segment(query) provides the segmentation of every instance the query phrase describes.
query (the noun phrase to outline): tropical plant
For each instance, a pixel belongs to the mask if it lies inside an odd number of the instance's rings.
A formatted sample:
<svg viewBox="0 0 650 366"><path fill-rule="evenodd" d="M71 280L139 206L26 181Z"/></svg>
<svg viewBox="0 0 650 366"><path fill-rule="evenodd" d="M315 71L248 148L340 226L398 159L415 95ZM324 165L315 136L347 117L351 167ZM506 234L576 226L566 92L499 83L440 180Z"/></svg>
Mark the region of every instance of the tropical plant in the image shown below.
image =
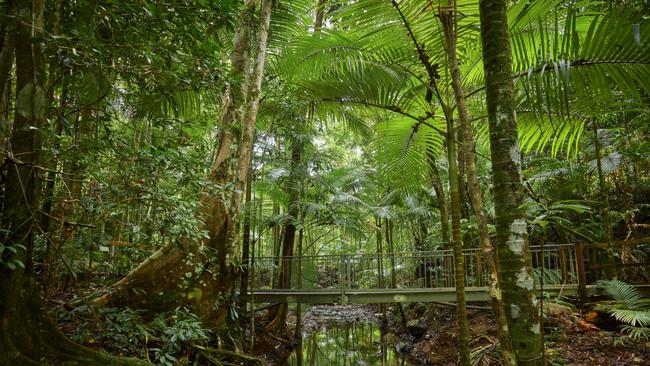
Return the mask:
<svg viewBox="0 0 650 366"><path fill-rule="evenodd" d="M626 324L621 326L621 332L627 335L627 337L635 341L650 340L650 298L644 297L642 293L633 285L617 280L603 280L598 283L599 287L613 300L600 302L595 307L596 310L605 311L619 321Z"/></svg>

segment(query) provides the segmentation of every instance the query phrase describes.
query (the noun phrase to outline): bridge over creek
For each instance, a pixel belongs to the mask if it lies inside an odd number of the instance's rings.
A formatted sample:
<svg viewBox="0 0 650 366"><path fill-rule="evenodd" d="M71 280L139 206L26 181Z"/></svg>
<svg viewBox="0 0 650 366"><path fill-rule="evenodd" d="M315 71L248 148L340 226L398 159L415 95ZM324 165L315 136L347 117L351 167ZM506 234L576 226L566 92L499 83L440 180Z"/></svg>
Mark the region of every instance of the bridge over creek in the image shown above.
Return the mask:
<svg viewBox="0 0 650 366"><path fill-rule="evenodd" d="M450 249L429 252L335 255L255 258L250 275L251 281L249 300L256 303L309 303L316 304L357 303L428 302L444 302L455 301L454 256ZM601 278L606 261L605 250L601 247L579 244L549 244L531 247L532 262L539 291L539 278L543 279L543 291L553 294L589 296L599 292L595 282ZM464 249L463 254L465 265L466 291L467 301L489 301L487 289L488 277L480 249ZM275 288L283 266L291 266L292 280L290 289Z"/></svg>

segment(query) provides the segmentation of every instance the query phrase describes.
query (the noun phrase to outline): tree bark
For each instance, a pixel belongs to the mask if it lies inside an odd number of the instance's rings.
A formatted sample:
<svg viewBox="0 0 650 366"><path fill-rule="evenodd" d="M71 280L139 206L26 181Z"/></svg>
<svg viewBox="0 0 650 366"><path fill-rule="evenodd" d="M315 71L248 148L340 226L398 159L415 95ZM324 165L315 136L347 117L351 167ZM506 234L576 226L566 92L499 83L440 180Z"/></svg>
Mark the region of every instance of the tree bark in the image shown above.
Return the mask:
<svg viewBox="0 0 650 366"><path fill-rule="evenodd" d="M489 291L492 307L497 324L497 332L499 337L503 359L506 365L516 366L516 361L510 336L508 324L503 308L502 298L497 269L495 264L493 247L489 236L487 215L484 206L480 187L477 176L476 161L472 129L468 111L465 101L465 92L462 82L456 51L457 29L457 15L454 1L451 9L441 10L440 16L445 34L447 43L448 58L454 94L461 127L462 146L468 182L470 197L477 223L479 234L481 252L489 274Z"/></svg>
<svg viewBox="0 0 650 366"><path fill-rule="evenodd" d="M202 209L200 215L204 222L203 230L207 231L209 237L199 246L184 238L178 244L168 245L160 249L123 279L112 286L112 292L103 296L97 302L112 304L131 304L141 308L167 308L178 305L179 300L195 304L200 316L214 326L225 322L238 271L236 260L239 255L239 218L242 194L249 172L256 118L263 75L272 1L265 0L262 8L258 41L258 52L253 74L249 77L248 50L256 1L247 0L240 16L240 23L235 33L231 62L234 82L229 88L227 105L223 114L218 148L209 174L210 186L204 190L201 201ZM252 83L249 96L249 79Z"/></svg>
<svg viewBox="0 0 650 366"><path fill-rule="evenodd" d="M462 253L463 246L461 232L461 214L459 185L458 183L459 179L457 167L456 141L455 137L454 120L447 120L447 147L449 170L449 186L451 205L453 248L454 258L455 288L456 292L457 312L458 339L459 351L459 364L463 366L470 366L469 351L469 334L465 293L465 274L463 252Z"/></svg>
<svg viewBox="0 0 650 366"><path fill-rule="evenodd" d="M238 306L241 312L247 311L248 295L250 276L250 272L252 261L250 253L251 241L252 198L252 173L249 173L247 179L245 197L245 211L242 218L243 222L242 243L242 262L244 265L241 272L240 281L239 301ZM244 327L246 322L246 317L240 317L241 326Z"/></svg>
<svg viewBox="0 0 650 366"><path fill-rule="evenodd" d="M518 365L541 365L545 364L541 335L541 328L529 249L526 215L521 206L524 200L515 112L514 85L512 79L512 60L507 19L507 0L481 0L479 4L489 126L496 216L498 266L500 274L504 305Z"/></svg>
<svg viewBox="0 0 650 366"><path fill-rule="evenodd" d="M9 81L10 72L13 65L14 59L14 40L11 34L7 32L2 48L0 52L0 100L4 100L8 96L4 94L10 91L5 87Z"/></svg>
<svg viewBox="0 0 650 366"><path fill-rule="evenodd" d="M292 267L296 229L296 224L300 212L299 205L300 195L299 180L302 151L301 142L294 141L291 151L291 161L289 177L286 182L285 190L288 195L288 207L287 209L288 219L283 231L282 246L280 262L280 271L279 288L286 289L291 289ZM282 303L275 308L275 311L270 312L275 318L267 328L278 325L284 327L286 323L286 318L288 310L288 304Z"/></svg>
<svg viewBox="0 0 650 366"><path fill-rule="evenodd" d="M616 262L614 252L611 221L609 211L610 206L605 184L605 180L602 167L602 156L600 139L598 135L598 127L595 120L592 121L592 126L594 134L594 146L596 158L596 164L598 177L600 197L603 203L603 207L601 211L605 230L605 241L607 245L606 253L607 251L608 266L606 271L608 278L616 278L617 274L616 267Z"/></svg>
<svg viewBox="0 0 650 366"><path fill-rule="evenodd" d="M8 169L4 202L6 208L1 219L2 227L10 231L2 236L3 243L16 249L15 253L4 257L0 270L0 321L0 365L39 365L43 362L57 364L114 365L147 364L141 361L112 357L83 347L67 339L43 313L38 288L33 282L32 263L34 232L38 225L37 214L39 203L41 182L37 163L41 145L39 128L43 127L45 106L44 100L45 92L43 82L43 58L39 39L43 29L44 1L23 0L18 2L17 20L15 39L17 64L16 73L16 109L10 143L10 153L7 161ZM13 268L6 263L23 264Z"/></svg>
<svg viewBox="0 0 650 366"><path fill-rule="evenodd" d="M433 187L437 198L441 221L441 237L444 248L449 248L451 242L449 230L449 213L447 200L440 175L433 156L429 156L430 174Z"/></svg>
<svg viewBox="0 0 650 366"><path fill-rule="evenodd" d="M6 121L8 126L9 114L11 104L9 95L11 91L11 83L10 76L12 67L14 63L14 32L10 30L7 26L3 26L0 35L2 42L2 46L0 49L0 121ZM4 155L5 151L8 149L7 144L8 129L6 130L0 126L0 154ZM15 9L9 1L0 8L8 14L12 14Z"/></svg>

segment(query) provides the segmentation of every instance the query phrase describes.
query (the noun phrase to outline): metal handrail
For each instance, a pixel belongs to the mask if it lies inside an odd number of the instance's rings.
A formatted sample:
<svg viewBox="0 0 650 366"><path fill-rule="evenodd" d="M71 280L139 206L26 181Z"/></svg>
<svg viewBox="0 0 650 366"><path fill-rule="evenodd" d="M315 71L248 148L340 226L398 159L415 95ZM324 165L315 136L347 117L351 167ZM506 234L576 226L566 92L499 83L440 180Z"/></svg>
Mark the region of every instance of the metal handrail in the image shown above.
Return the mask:
<svg viewBox="0 0 650 366"><path fill-rule="evenodd" d="M276 260L302 258L331 258L354 257L382 257L382 258L390 256L399 257L408 257L430 255L453 255L453 250L449 249L443 249L441 250L435 250L411 252L386 252L382 254L372 253L335 254L315 255L291 256L262 256L254 258L257 260ZM576 245L572 243L550 243L543 246L545 251L560 247L573 247ZM481 248L463 248L463 254L481 252ZM531 252L541 250L542 245L534 245L529 247Z"/></svg>
<svg viewBox="0 0 650 366"><path fill-rule="evenodd" d="M343 296L348 289L386 289L395 287L406 288L454 288L454 276L453 253L450 249L437 251L374 253L341 254L271 257L255 257L256 276L253 280L252 288L273 288L277 282L277 277L282 266L290 266L295 269L298 264L305 280L308 276L310 281L304 281L300 289L321 288L340 289ZM542 252L542 246L531 246L530 250L533 267L544 267L544 283L549 284L575 284L580 281L578 255L575 244L565 244L549 243L544 245ZM488 282L488 274L483 263L484 255L480 248L463 249L467 286L486 286Z"/></svg>

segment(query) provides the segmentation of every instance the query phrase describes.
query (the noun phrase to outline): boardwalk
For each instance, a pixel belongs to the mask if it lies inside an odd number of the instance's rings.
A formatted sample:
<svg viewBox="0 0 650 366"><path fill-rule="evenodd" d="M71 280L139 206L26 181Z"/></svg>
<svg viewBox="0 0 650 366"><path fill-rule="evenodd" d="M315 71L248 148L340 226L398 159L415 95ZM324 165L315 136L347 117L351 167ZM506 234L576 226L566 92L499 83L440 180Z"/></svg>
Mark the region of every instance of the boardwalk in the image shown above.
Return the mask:
<svg viewBox="0 0 650 366"><path fill-rule="evenodd" d="M455 300L453 254L450 249L432 252L372 254L311 256L275 258L256 258L253 266L250 298L252 302L265 303L281 302L322 303L379 303L402 302L446 302ZM546 244L543 249L538 246L531 247L531 252L536 281L543 280L544 291L561 295L592 294L597 290L593 284L599 278L598 273L585 273L585 265L597 261L602 254L595 251L586 254L582 245L566 244ZM468 301L488 301L487 275L479 249L465 249L463 253L465 261L466 291ZM283 266L291 266L292 278L291 290L274 288Z"/></svg>

